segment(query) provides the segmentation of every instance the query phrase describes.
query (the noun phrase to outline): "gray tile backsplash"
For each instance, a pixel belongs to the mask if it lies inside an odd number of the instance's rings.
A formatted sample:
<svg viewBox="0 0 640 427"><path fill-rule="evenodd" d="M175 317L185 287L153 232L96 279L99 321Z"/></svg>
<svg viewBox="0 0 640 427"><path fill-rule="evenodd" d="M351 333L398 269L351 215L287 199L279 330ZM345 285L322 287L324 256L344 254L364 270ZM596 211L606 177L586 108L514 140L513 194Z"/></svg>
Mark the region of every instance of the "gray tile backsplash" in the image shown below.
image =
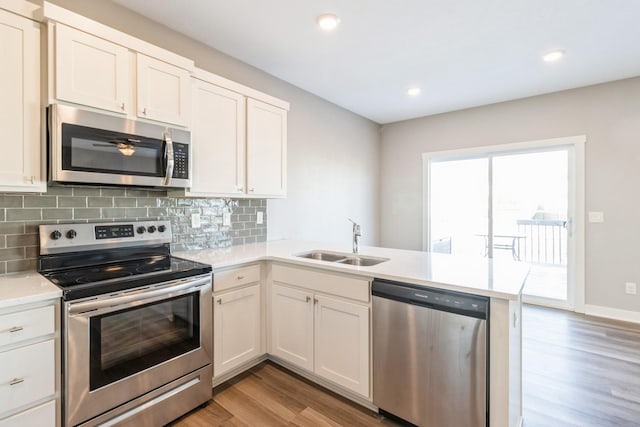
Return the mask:
<svg viewBox="0 0 640 427"><path fill-rule="evenodd" d="M51 186L45 194L30 194L0 193L0 274L36 269L38 250L38 224L45 224L73 222L101 222L136 220L171 220L173 233L172 251L191 250L220 247L266 241L266 200L184 198L168 197L166 191L150 189L70 186ZM200 213L201 228L191 228L191 217L192 213ZM227 211L231 216L231 226L223 226L223 215ZM256 224L258 210L264 212L264 224Z"/></svg>

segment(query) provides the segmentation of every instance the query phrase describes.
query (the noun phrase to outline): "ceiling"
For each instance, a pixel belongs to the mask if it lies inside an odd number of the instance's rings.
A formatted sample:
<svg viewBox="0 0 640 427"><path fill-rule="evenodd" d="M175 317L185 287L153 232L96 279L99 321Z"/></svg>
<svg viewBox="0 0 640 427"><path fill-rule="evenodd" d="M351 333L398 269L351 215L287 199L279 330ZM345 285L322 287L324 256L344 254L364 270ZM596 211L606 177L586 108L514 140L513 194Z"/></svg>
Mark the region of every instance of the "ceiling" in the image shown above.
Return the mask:
<svg viewBox="0 0 640 427"><path fill-rule="evenodd" d="M640 75L640 1L633 0L251 0L113 0L126 7L358 114L381 124L610 81ZM315 23L317 15L328 12L335 13L342 20L333 33L322 32ZM558 48L566 50L566 56L558 62L546 63L541 60L542 53ZM422 94L410 98L405 91L412 86L421 86Z"/></svg>

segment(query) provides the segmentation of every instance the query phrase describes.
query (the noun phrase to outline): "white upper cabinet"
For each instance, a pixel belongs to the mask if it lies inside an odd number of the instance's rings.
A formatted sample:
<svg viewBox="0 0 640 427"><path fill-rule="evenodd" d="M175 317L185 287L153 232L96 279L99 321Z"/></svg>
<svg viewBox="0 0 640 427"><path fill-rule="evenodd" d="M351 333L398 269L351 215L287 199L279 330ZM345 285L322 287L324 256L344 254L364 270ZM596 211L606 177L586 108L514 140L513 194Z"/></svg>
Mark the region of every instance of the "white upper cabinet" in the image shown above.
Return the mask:
<svg viewBox="0 0 640 427"><path fill-rule="evenodd" d="M62 12L47 2L45 12L52 8L54 12L49 32L49 48L53 50L50 62L50 102L62 101L122 114L132 118L140 118L185 127L191 126L191 87L190 78L193 62L104 26L78 17L71 19L68 12ZM83 30L56 21L56 19L70 19Z"/></svg>
<svg viewBox="0 0 640 427"><path fill-rule="evenodd" d="M177 190L170 193L176 196L201 197L268 198L286 197L287 103L202 70L196 70L192 88L192 140L193 160L192 187L188 190Z"/></svg>
<svg viewBox="0 0 640 427"><path fill-rule="evenodd" d="M130 53L128 49L95 36L58 24L55 33L56 46L55 63L55 98L65 101L90 106L101 109L125 114L132 111L132 103L130 98L131 84L131 78Z"/></svg>
<svg viewBox="0 0 640 427"><path fill-rule="evenodd" d="M2 52L2 65L0 69L0 147L4 155L0 156L0 191L44 192L46 187L41 160L41 126L42 112L40 96L40 27L38 23L6 11L0 10L0 52Z"/></svg>
<svg viewBox="0 0 640 427"><path fill-rule="evenodd" d="M184 126L189 126L190 114L190 73L186 70L167 63L141 54L137 54L137 116L143 118Z"/></svg>
<svg viewBox="0 0 640 427"><path fill-rule="evenodd" d="M286 197L287 143L287 111L280 108L254 99L248 99L247 104L247 185L249 195L272 197Z"/></svg>
<svg viewBox="0 0 640 427"><path fill-rule="evenodd" d="M245 194L245 96L203 81L194 78L192 110L192 186L186 195L191 196L209 196L235 194Z"/></svg>

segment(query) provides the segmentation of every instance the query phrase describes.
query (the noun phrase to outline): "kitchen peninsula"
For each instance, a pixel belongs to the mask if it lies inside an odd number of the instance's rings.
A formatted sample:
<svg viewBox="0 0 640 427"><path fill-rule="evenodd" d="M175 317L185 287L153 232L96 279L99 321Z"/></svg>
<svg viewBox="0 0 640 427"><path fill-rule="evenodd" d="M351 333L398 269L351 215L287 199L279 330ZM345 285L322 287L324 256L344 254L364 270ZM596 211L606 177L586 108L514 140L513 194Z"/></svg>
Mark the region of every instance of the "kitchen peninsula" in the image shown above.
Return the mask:
<svg viewBox="0 0 640 427"><path fill-rule="evenodd" d="M285 240L196 251L177 252L176 256L210 264L214 267L214 384L218 384L267 358L271 359L294 371L375 411L372 398L371 333L371 299L370 287L373 279L383 279L415 285L488 297L490 301L488 335L489 425L494 426L518 426L522 418L521 359L521 290L529 270L528 264L509 261L502 262L484 258L464 258L443 254L374 247L362 247L361 256L389 259L374 266L363 267L301 257L304 253L323 251L347 254L351 249L345 246ZM348 316L332 318L333 323L313 314L314 306L332 308L331 304L345 304L335 312L349 312ZM333 362L322 346L341 349L354 357L347 363L330 366ZM338 324L346 330L366 330L367 333L335 340L336 330L322 331L331 324ZM225 324L230 324L233 318L236 327L233 337L224 331ZM255 338L253 343L237 342L237 335ZM247 327L247 333L239 332L237 327ZM237 304L237 314L233 312L232 300ZM297 331L286 329L293 324L297 325ZM237 302L242 300L253 301L244 305ZM289 305L299 303L297 308Z"/></svg>

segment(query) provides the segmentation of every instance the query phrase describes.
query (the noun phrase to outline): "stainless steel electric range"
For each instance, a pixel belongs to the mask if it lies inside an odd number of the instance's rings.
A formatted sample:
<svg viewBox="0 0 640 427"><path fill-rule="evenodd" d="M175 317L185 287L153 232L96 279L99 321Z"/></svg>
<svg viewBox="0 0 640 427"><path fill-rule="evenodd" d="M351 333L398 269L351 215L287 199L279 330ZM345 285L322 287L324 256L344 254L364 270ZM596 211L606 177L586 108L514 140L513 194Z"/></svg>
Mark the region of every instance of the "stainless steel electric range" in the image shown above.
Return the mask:
<svg viewBox="0 0 640 427"><path fill-rule="evenodd" d="M150 426L163 425L210 399L212 394L211 266L174 257L170 255L171 227L169 221L144 221L140 222L41 225L39 229L40 245L39 272L63 290L62 340L63 364L63 420L65 426Z"/></svg>

